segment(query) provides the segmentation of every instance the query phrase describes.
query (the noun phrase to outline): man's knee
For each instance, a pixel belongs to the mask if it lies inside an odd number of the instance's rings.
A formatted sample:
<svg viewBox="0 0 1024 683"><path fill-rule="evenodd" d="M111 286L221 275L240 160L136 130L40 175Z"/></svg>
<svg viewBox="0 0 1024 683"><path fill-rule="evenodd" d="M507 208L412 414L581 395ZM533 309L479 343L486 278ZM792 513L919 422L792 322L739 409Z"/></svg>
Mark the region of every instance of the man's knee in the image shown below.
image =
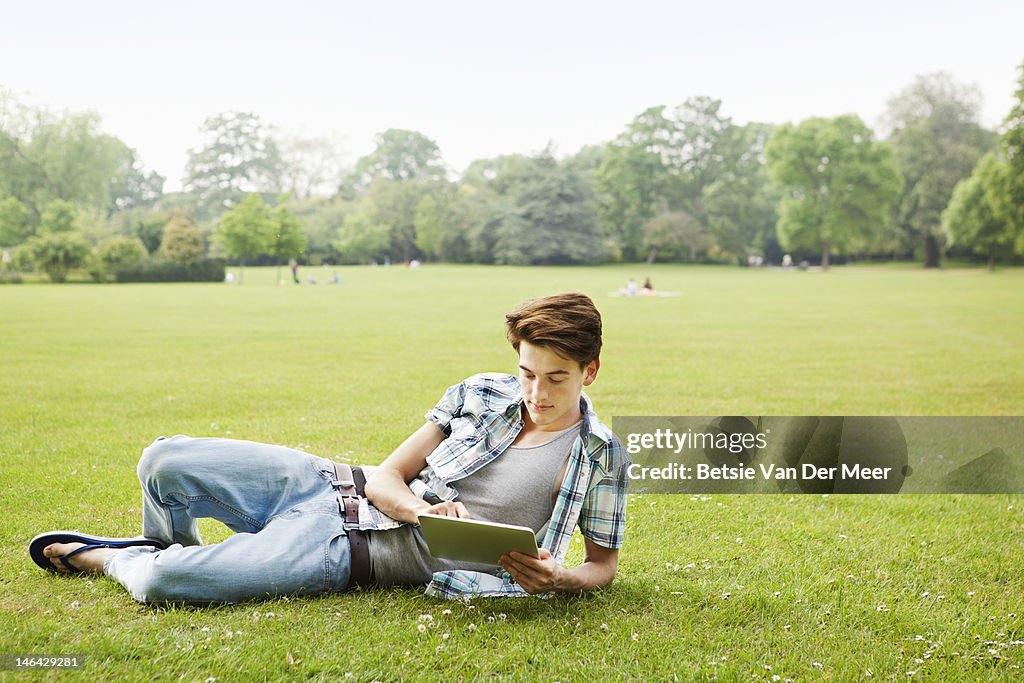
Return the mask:
<svg viewBox="0 0 1024 683"><path fill-rule="evenodd" d="M144 449L137 467L137 472L140 482L144 485L169 476L174 476L178 473L187 469L186 458L181 457L186 451L185 444L190 438L182 435L178 435L170 438L160 436L149 446Z"/></svg>

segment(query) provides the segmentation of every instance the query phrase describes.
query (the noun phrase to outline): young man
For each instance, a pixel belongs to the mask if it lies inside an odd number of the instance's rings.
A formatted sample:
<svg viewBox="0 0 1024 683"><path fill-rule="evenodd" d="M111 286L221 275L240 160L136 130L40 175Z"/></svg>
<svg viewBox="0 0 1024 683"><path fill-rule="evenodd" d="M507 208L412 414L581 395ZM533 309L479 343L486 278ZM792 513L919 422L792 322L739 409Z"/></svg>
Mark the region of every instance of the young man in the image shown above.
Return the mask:
<svg viewBox="0 0 1024 683"><path fill-rule="evenodd" d="M141 602L236 602L250 599L346 590L354 585L427 585L427 594L441 597L575 593L605 586L613 581L624 533L628 458L621 444L598 419L582 389L595 381L600 367L601 317L592 301L583 294L569 293L526 301L506 316L506 334L519 356L519 377L485 372L450 387L419 428L378 467L352 468L283 447L226 439L160 438L144 451L138 469L143 491L143 538L109 539L68 532L43 533L31 542L30 553L39 566L61 572L85 571L108 574ZM515 552L501 558L501 568L442 560L431 556L417 524L422 512L530 526L538 535L539 559ZM195 520L213 516L237 533L221 543L203 546ZM585 560L571 569L562 565L576 525L584 536Z"/></svg>

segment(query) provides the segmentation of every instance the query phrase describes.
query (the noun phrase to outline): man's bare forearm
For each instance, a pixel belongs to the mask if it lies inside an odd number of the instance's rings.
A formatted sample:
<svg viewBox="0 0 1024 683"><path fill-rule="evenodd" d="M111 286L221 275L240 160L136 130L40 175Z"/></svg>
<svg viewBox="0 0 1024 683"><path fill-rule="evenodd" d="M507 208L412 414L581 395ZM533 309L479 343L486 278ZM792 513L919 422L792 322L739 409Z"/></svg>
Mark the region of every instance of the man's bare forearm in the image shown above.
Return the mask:
<svg viewBox="0 0 1024 683"><path fill-rule="evenodd" d="M591 562L586 562L576 567L570 568L562 567L557 578L554 592L563 593L580 593L605 587L611 584L616 574L616 567L605 563Z"/></svg>
<svg viewBox="0 0 1024 683"><path fill-rule="evenodd" d="M365 487L365 495L375 507L394 519L410 523L418 523L418 515L431 509L431 505L414 494L408 484L426 464L426 458L445 438L444 433L433 423L427 422L405 440L381 465L368 480Z"/></svg>
<svg viewBox="0 0 1024 683"><path fill-rule="evenodd" d="M375 507L394 519L411 523L418 523L418 515L430 508L430 504L415 495L399 473L393 470L381 468L377 470L367 482L365 488L366 496Z"/></svg>

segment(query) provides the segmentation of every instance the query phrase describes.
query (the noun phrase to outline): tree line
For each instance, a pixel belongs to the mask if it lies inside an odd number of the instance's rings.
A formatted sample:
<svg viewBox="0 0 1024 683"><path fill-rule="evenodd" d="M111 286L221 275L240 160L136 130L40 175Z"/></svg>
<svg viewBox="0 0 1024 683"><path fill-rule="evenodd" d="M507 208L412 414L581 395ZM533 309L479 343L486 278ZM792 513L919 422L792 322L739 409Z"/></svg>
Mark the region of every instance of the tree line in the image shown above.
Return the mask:
<svg viewBox="0 0 1024 683"><path fill-rule="evenodd" d="M585 264L620 261L746 262L755 256L777 264L785 252L827 265L839 258L918 258L928 267L938 266L944 253L1006 262L1024 256L1024 64L1014 103L999 133L979 124L980 94L943 73L921 76L889 100L881 136L855 115L808 119L797 124L733 123L716 99L694 96L676 107L657 106L641 112L612 140L558 160L553 150L474 160L457 180L451 177L437 144L421 132L391 129L376 135L374 150L347 167L332 140L281 136L253 113L223 112L205 120L201 146L189 152L182 192L164 193L164 178L144 167L136 152L115 137L101 133L95 113L53 112L24 104L0 90L0 241L7 269L39 268L58 281L71 269L85 267L97 280L123 264L148 260L194 261L210 255L228 256L249 264L280 264L294 257L311 264L425 260L503 264Z"/></svg>

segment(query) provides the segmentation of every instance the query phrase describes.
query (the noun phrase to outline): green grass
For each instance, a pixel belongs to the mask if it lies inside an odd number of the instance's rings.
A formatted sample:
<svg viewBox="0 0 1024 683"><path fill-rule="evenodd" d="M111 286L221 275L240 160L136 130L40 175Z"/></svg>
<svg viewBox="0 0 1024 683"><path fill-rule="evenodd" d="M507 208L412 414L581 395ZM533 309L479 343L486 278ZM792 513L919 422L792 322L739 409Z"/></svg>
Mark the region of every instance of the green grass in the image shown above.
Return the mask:
<svg viewBox="0 0 1024 683"><path fill-rule="evenodd" d="M275 286L275 269L245 269L245 284L4 286L0 296L0 654L83 654L88 664L79 673L34 674L64 680L245 680L254 679L449 680L487 678L543 680L800 680L907 679L1014 680L1024 662L1024 584L1019 573L1024 538L1024 496L633 496L618 577L610 589L580 598L439 603L410 590L389 590L211 608L156 608L137 604L111 580L45 575L27 559L26 541L41 530L72 527L112 534L137 534L141 515L134 463L154 436L181 433L252 439L293 446L330 457L377 463L415 427L447 386L476 370L514 371L516 357L503 339L502 314L524 297L577 288L594 296L605 317L605 346L601 376L589 392L606 423L615 415L1023 415L1024 407L1024 271L835 268L829 273L762 271L707 267L504 268L432 266L421 268L341 268L341 286ZM675 297L611 298L628 277L647 277ZM215 541L230 532L204 522L203 535Z"/></svg>

